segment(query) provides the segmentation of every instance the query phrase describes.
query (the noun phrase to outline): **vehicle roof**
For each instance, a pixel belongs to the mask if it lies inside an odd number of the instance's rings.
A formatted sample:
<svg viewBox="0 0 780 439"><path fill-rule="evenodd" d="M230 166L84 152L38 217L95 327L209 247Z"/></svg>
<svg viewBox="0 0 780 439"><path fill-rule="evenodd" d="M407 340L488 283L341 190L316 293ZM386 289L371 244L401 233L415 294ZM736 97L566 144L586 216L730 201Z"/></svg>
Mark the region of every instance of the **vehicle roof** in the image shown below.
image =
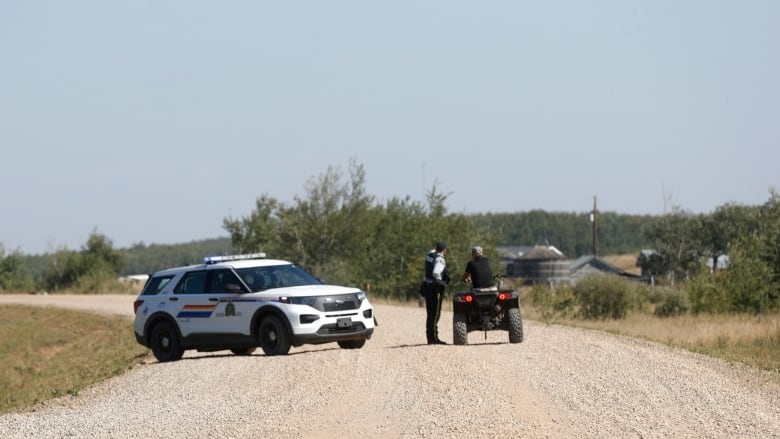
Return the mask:
<svg viewBox="0 0 780 439"><path fill-rule="evenodd" d="M167 275L176 274L185 271L201 270L221 268L247 268L264 267L284 265L292 265L292 263L288 261L275 259L245 259L241 260L234 260L216 263L202 264L198 264L169 268L155 272L154 275Z"/></svg>

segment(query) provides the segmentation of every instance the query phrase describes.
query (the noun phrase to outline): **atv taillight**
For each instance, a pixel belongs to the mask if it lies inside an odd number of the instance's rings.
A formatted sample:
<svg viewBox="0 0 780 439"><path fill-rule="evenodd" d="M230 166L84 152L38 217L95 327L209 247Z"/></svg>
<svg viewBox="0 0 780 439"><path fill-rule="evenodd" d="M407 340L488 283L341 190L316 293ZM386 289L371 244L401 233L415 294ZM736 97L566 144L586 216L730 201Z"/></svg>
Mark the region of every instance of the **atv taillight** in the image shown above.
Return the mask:
<svg viewBox="0 0 780 439"><path fill-rule="evenodd" d="M138 314L137 313L138 308L142 305L144 301L142 300L135 300L134 303L134 314Z"/></svg>
<svg viewBox="0 0 780 439"><path fill-rule="evenodd" d="M510 298L511 298L511 294L501 292L503 293L499 293L498 298L500 300L506 300Z"/></svg>
<svg viewBox="0 0 780 439"><path fill-rule="evenodd" d="M467 296L463 296L463 300L468 303L472 302L474 300L474 296L470 295L465 295Z"/></svg>

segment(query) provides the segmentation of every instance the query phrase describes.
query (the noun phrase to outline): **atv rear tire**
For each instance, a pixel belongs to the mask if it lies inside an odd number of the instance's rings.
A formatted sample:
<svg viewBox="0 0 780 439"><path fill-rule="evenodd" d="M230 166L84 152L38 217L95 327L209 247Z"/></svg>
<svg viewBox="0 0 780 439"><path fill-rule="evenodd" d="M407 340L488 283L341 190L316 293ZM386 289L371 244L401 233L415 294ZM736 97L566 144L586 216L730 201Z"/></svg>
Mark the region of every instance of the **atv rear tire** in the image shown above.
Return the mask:
<svg viewBox="0 0 780 439"><path fill-rule="evenodd" d="M458 345L466 345L468 342L468 332L466 318L465 314L458 313L453 314L453 344Z"/></svg>
<svg viewBox="0 0 780 439"><path fill-rule="evenodd" d="M509 333L509 339L510 343L519 343L523 341L523 330L522 319L518 308L510 308L507 312L506 317L508 325Z"/></svg>

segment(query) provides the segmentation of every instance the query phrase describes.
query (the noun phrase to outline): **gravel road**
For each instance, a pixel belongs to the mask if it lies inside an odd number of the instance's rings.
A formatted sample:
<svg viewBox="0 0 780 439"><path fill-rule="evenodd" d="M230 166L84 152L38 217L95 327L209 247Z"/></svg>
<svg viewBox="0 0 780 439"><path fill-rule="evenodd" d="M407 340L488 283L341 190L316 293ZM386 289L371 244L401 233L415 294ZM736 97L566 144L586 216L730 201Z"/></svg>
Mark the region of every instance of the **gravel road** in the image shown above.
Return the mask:
<svg viewBox="0 0 780 439"><path fill-rule="evenodd" d="M138 437L194 438L233 437L312 438L388 437L669 438L780 438L780 386L777 376L656 344L603 333L525 321L525 342L511 345L506 332L470 333L468 346L425 346L423 308L375 305L379 328L362 350L341 350L334 344L293 348L288 356L266 357L260 353L242 358L226 352L202 353L187 351L182 361L158 364L151 356L132 371L81 392L78 396L60 398L24 412L0 416L0 438L74 437L109 438ZM133 296L24 296L0 295L0 304L9 302L72 307L131 316ZM451 313L443 313L440 325L442 339L452 340Z"/></svg>

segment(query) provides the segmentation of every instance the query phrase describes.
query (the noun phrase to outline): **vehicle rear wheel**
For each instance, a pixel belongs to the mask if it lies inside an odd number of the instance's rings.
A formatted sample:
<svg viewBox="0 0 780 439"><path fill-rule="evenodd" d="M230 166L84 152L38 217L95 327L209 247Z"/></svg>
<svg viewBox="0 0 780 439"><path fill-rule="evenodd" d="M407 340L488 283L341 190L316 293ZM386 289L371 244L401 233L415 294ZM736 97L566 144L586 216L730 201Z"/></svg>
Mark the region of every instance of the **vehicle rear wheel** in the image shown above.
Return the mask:
<svg viewBox="0 0 780 439"><path fill-rule="evenodd" d="M453 343L456 345L466 345L468 342L468 331L467 329L466 314L456 313L453 316Z"/></svg>
<svg viewBox="0 0 780 439"><path fill-rule="evenodd" d="M150 346L155 357L160 362L177 361L183 356L184 349L182 347L177 330L172 324L166 321L158 322L153 328L150 337Z"/></svg>
<svg viewBox="0 0 780 439"><path fill-rule="evenodd" d="M362 339L358 340L347 340L339 341L337 342L339 346L343 349L358 349L363 347L366 341L365 339Z"/></svg>
<svg viewBox="0 0 780 439"><path fill-rule="evenodd" d="M261 321L258 334L260 345L266 355L286 355L289 351L291 345L289 336L285 325L280 318L274 315L268 315Z"/></svg>
<svg viewBox="0 0 780 439"><path fill-rule="evenodd" d="M509 339L510 343L519 343L523 341L523 329L522 320L520 312L518 308L510 308L507 312L506 317L508 325L509 331Z"/></svg>
<svg viewBox="0 0 780 439"><path fill-rule="evenodd" d="M233 354L243 356L251 355L257 349L254 347L248 347L244 348L231 348L230 350Z"/></svg>

